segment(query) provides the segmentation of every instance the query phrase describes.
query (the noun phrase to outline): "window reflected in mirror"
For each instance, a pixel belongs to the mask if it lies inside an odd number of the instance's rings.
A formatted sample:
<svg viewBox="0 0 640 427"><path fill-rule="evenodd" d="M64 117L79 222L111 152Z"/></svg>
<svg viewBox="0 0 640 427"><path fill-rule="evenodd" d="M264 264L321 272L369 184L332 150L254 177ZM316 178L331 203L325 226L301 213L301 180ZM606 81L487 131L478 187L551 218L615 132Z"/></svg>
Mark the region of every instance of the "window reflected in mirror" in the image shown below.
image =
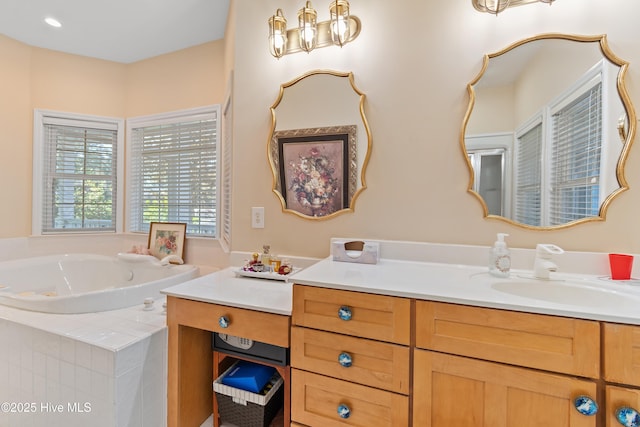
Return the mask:
<svg viewBox="0 0 640 427"><path fill-rule="evenodd" d="M560 228L591 220L605 220L607 206L615 196L628 188L624 175L626 156L635 132L635 113L624 86L624 78L628 64L614 55L607 46L605 36L584 37L555 34L546 34L518 42L499 52L485 56L482 70L476 79L468 85L470 103L463 125L461 141L470 171L469 191L481 201L485 216L498 218L529 228ZM624 134L620 129L621 116L624 123Z"/></svg>

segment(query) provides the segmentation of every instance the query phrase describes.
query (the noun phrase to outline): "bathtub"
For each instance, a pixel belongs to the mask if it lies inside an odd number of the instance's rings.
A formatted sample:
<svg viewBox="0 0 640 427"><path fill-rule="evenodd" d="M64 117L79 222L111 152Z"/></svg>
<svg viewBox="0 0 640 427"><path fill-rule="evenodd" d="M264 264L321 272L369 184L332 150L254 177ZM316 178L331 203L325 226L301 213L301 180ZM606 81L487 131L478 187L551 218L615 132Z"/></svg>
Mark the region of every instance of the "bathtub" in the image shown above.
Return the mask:
<svg viewBox="0 0 640 427"><path fill-rule="evenodd" d="M158 298L162 289L198 277L199 270L197 266L168 264L150 256L127 254L119 254L115 257L91 254L66 254L29 258L11 261L0 262L0 304L33 311L63 314L97 312L118 309L140 304L142 308L145 298Z"/></svg>

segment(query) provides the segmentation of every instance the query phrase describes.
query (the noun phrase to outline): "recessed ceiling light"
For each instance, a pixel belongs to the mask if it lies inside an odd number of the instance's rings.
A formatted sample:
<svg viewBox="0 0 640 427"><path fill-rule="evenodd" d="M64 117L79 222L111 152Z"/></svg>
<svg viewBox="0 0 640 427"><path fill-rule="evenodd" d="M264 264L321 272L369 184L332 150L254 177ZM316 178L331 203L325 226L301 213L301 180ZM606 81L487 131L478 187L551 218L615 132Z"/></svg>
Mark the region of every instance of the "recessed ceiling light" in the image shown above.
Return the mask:
<svg viewBox="0 0 640 427"><path fill-rule="evenodd" d="M62 26L61 22L56 19L52 17L47 17L46 19L45 17L45 22L49 25L56 28L60 28Z"/></svg>

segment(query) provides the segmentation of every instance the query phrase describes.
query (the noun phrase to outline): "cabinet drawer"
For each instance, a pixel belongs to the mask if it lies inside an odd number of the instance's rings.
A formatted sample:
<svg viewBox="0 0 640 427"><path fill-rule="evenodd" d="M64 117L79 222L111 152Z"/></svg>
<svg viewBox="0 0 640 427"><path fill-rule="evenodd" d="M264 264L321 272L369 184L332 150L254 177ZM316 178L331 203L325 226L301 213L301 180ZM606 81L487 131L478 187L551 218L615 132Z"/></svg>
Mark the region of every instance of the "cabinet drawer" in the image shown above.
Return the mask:
<svg viewBox="0 0 640 427"><path fill-rule="evenodd" d="M640 327L636 326L605 323L603 328L604 356L604 377L606 381L626 384L640 386Z"/></svg>
<svg viewBox="0 0 640 427"><path fill-rule="evenodd" d="M189 300L168 296L167 301L168 322L214 332L221 332L288 348L289 344L290 316L288 316L237 308L221 305ZM222 328L219 323L219 318L225 316L228 320L228 328Z"/></svg>
<svg viewBox="0 0 640 427"><path fill-rule="evenodd" d="M297 368L318 373L353 382L405 394L409 394L409 369L410 363L409 348L398 345L314 330L298 327L293 327L291 333L291 365ZM345 367L340 364L338 359L342 353L352 360L351 366Z"/></svg>
<svg viewBox="0 0 640 427"><path fill-rule="evenodd" d="M305 425L328 427L348 425L362 427L384 427L388 426L403 427L408 426L409 410L409 398L405 396L343 381L299 370L293 368L291 379L292 387L291 392L292 420ZM346 405L351 413L348 419L341 418L338 414L339 405Z"/></svg>
<svg viewBox="0 0 640 427"><path fill-rule="evenodd" d="M527 367L593 378L599 377L600 350L600 327L598 322L542 315L424 301L419 301L416 305L416 347Z"/></svg>
<svg viewBox="0 0 640 427"><path fill-rule="evenodd" d="M379 295L298 285L295 285L293 291L293 314L292 321L296 325L378 340L407 345L410 343L410 329L411 303L410 299ZM352 314L350 320L342 320L338 314L342 306Z"/></svg>

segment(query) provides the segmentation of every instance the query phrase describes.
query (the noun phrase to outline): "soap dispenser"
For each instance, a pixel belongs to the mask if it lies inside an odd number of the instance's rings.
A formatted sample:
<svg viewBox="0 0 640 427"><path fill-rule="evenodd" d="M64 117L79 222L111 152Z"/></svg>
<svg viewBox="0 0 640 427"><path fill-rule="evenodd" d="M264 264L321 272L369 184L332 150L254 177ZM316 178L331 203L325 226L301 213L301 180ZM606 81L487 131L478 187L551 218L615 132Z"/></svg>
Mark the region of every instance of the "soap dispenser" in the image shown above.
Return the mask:
<svg viewBox="0 0 640 427"><path fill-rule="evenodd" d="M511 259L509 250L504 239L509 234L501 233L497 233L497 239L490 251L489 268L489 273L494 276L499 277L509 277L511 265Z"/></svg>

